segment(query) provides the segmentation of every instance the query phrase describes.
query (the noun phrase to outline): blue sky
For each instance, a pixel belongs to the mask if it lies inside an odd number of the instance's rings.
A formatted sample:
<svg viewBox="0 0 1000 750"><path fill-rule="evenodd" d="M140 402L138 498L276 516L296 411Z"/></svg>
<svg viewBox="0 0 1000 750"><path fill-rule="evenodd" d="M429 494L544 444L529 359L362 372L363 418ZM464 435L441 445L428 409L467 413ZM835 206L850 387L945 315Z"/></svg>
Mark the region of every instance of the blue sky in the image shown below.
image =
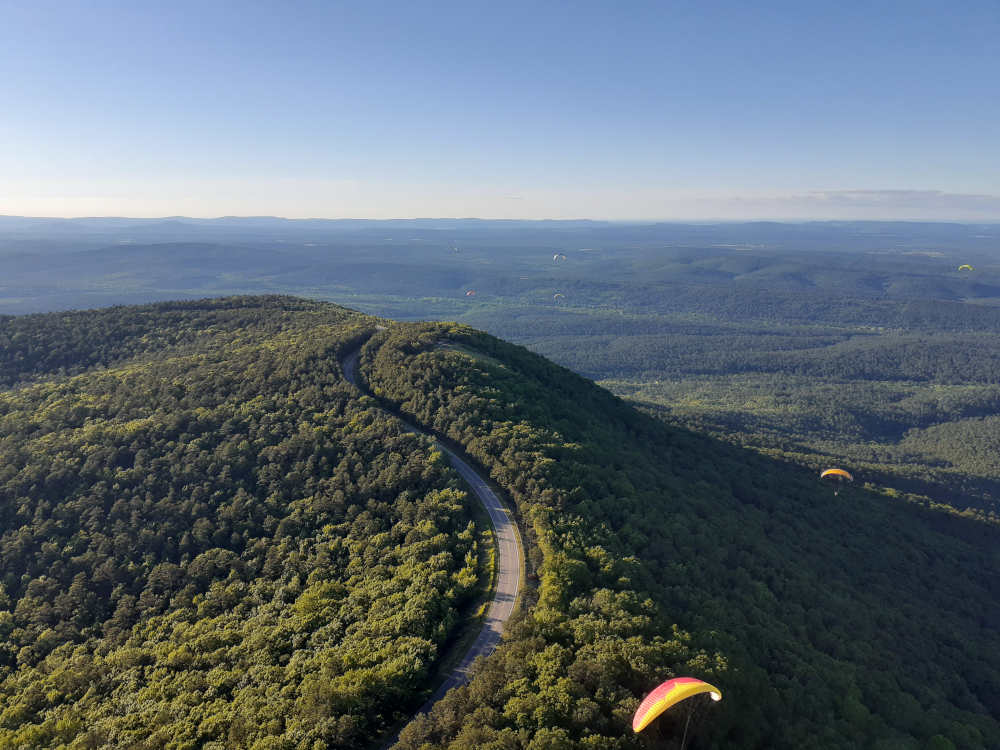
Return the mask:
<svg viewBox="0 0 1000 750"><path fill-rule="evenodd" d="M53 215L215 216L224 214L378 218L424 216L620 219L827 218L1000 219L1000 2L753 2L305 2L0 2L0 214Z"/></svg>

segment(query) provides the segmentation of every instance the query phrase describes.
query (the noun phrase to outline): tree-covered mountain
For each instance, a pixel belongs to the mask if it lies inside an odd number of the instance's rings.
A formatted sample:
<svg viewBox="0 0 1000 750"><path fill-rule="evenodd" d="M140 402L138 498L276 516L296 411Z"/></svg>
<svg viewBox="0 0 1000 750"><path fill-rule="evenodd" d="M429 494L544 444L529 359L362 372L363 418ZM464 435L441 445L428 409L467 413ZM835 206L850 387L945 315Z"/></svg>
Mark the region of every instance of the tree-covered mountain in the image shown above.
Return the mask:
<svg viewBox="0 0 1000 750"><path fill-rule="evenodd" d="M0 222L0 312L28 312L185 298L267 293L292 294L333 302L399 320L457 320L538 352L675 423L808 466L842 462L867 480L958 507L1000 512L1000 446L992 437L1000 392L996 364L1000 357L1000 236L995 225L878 222L610 225L592 223L440 221L368 222L290 222L261 218L247 220L138 222L114 218L48 223L12 218Z"/></svg>
<svg viewBox="0 0 1000 750"><path fill-rule="evenodd" d="M344 382L337 358L373 332L378 320L331 305L284 298L245 298L2 319L0 353L5 390L0 395L0 734L2 748L301 748L362 746L420 697L465 604L479 593L480 546L459 483L444 457L376 408Z"/></svg>
<svg viewBox="0 0 1000 750"><path fill-rule="evenodd" d="M633 738L628 721L641 696L663 678L684 674L709 679L725 697L695 722L692 748L1000 748L1000 608L998 527L990 517L927 505L898 493L851 488L837 496L811 472L668 425L634 409L588 381L520 348L459 325L405 324L376 335L364 348L362 372L372 390L407 415L460 443L510 492L527 523L541 580L532 609L511 629L505 647L479 667L472 681L403 732L403 749L676 747L685 715L669 716L648 736Z"/></svg>
<svg viewBox="0 0 1000 750"><path fill-rule="evenodd" d="M630 731L631 713L652 685L677 673L707 678L723 691L723 702L698 709L687 739L689 748L1000 748L1000 532L989 514L943 507L900 492L851 487L836 496L807 469L672 425L533 353L462 325L391 323L328 304L283 297L251 297L7 318L0 320L0 549L4 591L0 601L0 747L289 748L362 747L421 699L489 559L456 477L440 454L344 381L338 360L364 341L359 374L378 401L463 446L509 495L525 525L525 556L539 583L528 587L501 649L476 666L473 680L403 732L404 750L676 747L684 723L672 712L639 738Z"/></svg>

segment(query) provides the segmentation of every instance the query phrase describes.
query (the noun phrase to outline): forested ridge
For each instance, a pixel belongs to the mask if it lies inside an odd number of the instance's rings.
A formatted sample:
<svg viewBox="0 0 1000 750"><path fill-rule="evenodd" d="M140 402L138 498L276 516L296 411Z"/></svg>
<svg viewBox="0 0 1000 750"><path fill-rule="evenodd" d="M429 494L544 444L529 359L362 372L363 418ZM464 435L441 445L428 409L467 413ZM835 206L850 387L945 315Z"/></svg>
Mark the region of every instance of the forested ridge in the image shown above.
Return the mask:
<svg viewBox="0 0 1000 750"><path fill-rule="evenodd" d="M526 561L540 583L525 590L525 613L512 619L501 649L476 666L474 679L402 733L403 750L675 748L683 723L671 712L640 737L631 733L631 715L646 691L665 678L683 674L710 680L724 699L694 714L688 748L1000 748L1000 555L996 523L900 493L852 487L838 495L800 467L665 423L526 349L457 324L392 324L333 305L283 297L248 297L7 318L0 321L0 549L4 591L0 601L0 747L275 748L362 747L425 696L433 669L485 578L487 538L470 521L464 492L442 455L345 383L337 360L364 341L359 371L375 399L460 445L508 492L525 524Z"/></svg>
<svg viewBox="0 0 1000 750"><path fill-rule="evenodd" d="M455 320L526 346L677 424L813 468L823 464L846 464L865 480L963 509L1000 513L1000 446L994 438L1000 393L1000 272L996 226L891 222L762 223L704 226L451 225L418 222L405 229L398 225L330 233L315 226L305 232L189 236L197 227L172 224L165 235L142 234L151 244L116 242L112 235L24 235L0 230L0 311L26 311L271 291L323 299L399 320ZM63 358L68 368L81 366L57 341L49 360ZM89 333L80 315L72 336L82 342ZM136 347L156 346L138 337Z"/></svg>
<svg viewBox="0 0 1000 750"><path fill-rule="evenodd" d="M343 380L337 358L369 335L379 321L333 305L267 296L3 319L0 353L7 390L0 394L0 634L0 748L301 748L362 746L422 698L430 675L466 604L479 595L485 540L469 520L463 491L444 457L361 397Z"/></svg>
<svg viewBox="0 0 1000 750"><path fill-rule="evenodd" d="M633 737L628 722L642 695L659 681L678 674L704 678L721 688L725 699L697 717L689 746L727 748L1000 748L1000 604L997 527L896 493L878 493L855 487L836 496L809 471L679 429L632 409L605 391L532 353L460 325L403 324L375 336L362 350L362 374L375 394L420 423L462 444L512 496L528 527L528 556L542 578L532 610L511 626L504 647L478 667L473 680L403 732L403 749L673 747L683 723L669 716L649 736Z"/></svg>
<svg viewBox="0 0 1000 750"><path fill-rule="evenodd" d="M524 342L551 358L589 376L612 391L644 407L654 408L673 422L744 446L751 446L813 468L832 463L848 463L866 480L927 496L937 501L996 515L1000 498L1000 449L995 440L995 422L1000 403L1000 340L995 333L966 330L961 316L950 329L934 319L915 321L912 329L892 330L873 326L840 327L824 322L769 320L780 309L762 296L756 314L762 322L741 322L688 315L630 316L572 313L547 319L522 312L492 326L503 337ZM964 306L965 313L1000 320L994 307Z"/></svg>

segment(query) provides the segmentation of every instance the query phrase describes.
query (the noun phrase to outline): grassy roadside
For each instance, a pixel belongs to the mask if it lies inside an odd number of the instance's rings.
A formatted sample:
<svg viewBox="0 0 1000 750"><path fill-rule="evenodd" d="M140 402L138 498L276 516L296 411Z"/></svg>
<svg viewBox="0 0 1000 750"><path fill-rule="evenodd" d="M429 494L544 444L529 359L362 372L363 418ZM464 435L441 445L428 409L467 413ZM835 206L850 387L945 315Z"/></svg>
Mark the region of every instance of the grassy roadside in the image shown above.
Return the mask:
<svg viewBox="0 0 1000 750"><path fill-rule="evenodd" d="M459 611L460 624L453 635L442 647L442 656L436 663L428 679L424 695L433 695L465 657L477 639L486 620L499 583L499 554L496 531L488 512L472 488L461 479L466 492L466 509L475 526L475 534L479 564L479 581L480 593L474 601ZM524 602L526 561L522 526L503 490L490 478L487 472L479 470L478 474L495 494L514 527L519 559L519 580L515 614ZM413 718L408 713L368 745L369 750L378 750ZM470 466L475 467L479 464L460 447L422 427L431 439L447 448ZM360 390L385 412L406 422L403 417L385 406L377 397L371 396L366 388L359 385ZM356 369L355 376L359 383L364 383Z"/></svg>
<svg viewBox="0 0 1000 750"><path fill-rule="evenodd" d="M429 680L431 695L461 662L478 637L487 616L498 585L499 577L499 558L496 541L496 534L488 514L471 489L467 489L466 507L475 525L477 548L479 560L479 594L474 601L458 612L462 622L444 647L444 655L438 660Z"/></svg>
<svg viewBox="0 0 1000 750"><path fill-rule="evenodd" d="M421 700L421 704L439 688L462 661L477 639L486 620L499 580L499 557L497 553L496 533L488 513L470 487L462 480L466 493L465 505L470 518L474 522L479 564L479 596L459 611L460 624L449 639L442 647L442 657L438 659L429 677ZM410 722L413 717L410 712L386 729L378 738L368 745L368 750L379 750L392 737Z"/></svg>

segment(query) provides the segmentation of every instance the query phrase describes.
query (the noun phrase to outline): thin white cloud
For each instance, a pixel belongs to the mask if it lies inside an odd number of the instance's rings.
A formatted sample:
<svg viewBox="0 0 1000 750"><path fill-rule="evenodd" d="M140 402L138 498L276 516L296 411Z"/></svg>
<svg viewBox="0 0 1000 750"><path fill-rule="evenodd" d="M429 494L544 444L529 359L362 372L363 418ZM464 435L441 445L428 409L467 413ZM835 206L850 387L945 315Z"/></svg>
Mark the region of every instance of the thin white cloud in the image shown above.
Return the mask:
<svg viewBox="0 0 1000 750"><path fill-rule="evenodd" d="M986 194L952 193L936 190L852 189L847 190L813 191L781 195L717 196L691 198L673 197L664 199L661 214L673 219L766 220L903 220L926 221L1000 221L1000 196Z"/></svg>
<svg viewBox="0 0 1000 750"><path fill-rule="evenodd" d="M1000 197L984 194L949 193L937 190L844 190L840 191L807 192L805 197L834 205L876 209L898 207L927 210L960 210L977 212L996 213L1000 208Z"/></svg>
<svg viewBox="0 0 1000 750"><path fill-rule="evenodd" d="M803 220L855 219L936 221L1000 221L1000 197L988 194L952 193L938 190L856 189L799 192L757 191L749 194L675 190L523 190L523 186L397 183L370 183L356 180L286 179L123 181L108 179L62 181L40 180L28 181L0 178L0 215L53 216L185 216L274 215L292 218L415 218L420 216L546 219L589 219L626 221Z"/></svg>

